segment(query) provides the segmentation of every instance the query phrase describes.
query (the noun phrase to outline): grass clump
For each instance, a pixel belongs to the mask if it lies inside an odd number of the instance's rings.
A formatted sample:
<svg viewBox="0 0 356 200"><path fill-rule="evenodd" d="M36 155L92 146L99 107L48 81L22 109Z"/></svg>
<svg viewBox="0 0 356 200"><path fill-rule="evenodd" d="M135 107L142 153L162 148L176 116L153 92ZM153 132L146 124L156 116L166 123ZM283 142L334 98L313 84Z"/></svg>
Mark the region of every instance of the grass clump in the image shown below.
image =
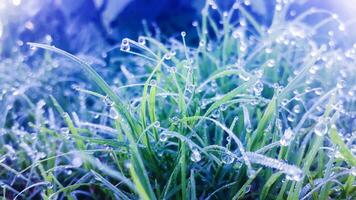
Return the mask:
<svg viewBox="0 0 356 200"><path fill-rule="evenodd" d="M55 97L44 94L31 98L27 89L21 92L23 101L4 91L1 98L14 99L7 106L0 143L2 144L1 152L0 173L3 198L26 199L36 198L49 199L328 199L351 199L355 197L355 98L355 46L345 51L335 45L336 41L329 34L327 43L318 40L316 36L326 24L335 25L344 35L344 26L336 16L313 9L289 19L290 11L289 4L277 1L272 24L267 28L257 23L247 10L248 1L241 5L238 0L228 11L222 12L214 1L208 0L202 11L202 19L195 24L199 38L196 45L187 42L190 33L181 32L180 36L161 41L158 37L140 36L137 42L126 37L118 48L129 55L122 57L110 51L104 53L111 58L109 65L121 64L120 79L113 84L107 83L91 65L80 58L49 45L29 43L33 48L49 50L44 53L49 61L57 59L51 52L62 55L79 66L91 81L73 85L73 89L69 92L75 100L78 94L82 100L69 101L59 95ZM323 20L312 26L302 21L307 17L320 14L327 16ZM27 103L31 105L20 117L14 117L20 105ZM220 24L213 18L217 13L221 17ZM67 60L58 65L68 64Z"/></svg>

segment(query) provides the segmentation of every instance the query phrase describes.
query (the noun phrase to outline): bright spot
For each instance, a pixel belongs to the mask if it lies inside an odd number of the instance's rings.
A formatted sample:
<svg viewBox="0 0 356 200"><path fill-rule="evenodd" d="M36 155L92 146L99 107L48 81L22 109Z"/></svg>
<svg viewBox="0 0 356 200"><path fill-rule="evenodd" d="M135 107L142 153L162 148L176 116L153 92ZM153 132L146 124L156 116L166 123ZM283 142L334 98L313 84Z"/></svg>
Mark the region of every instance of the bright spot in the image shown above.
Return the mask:
<svg viewBox="0 0 356 200"><path fill-rule="evenodd" d="M25 27L29 30L33 30L34 29L34 25L31 21L27 21L25 24Z"/></svg>
<svg viewBox="0 0 356 200"><path fill-rule="evenodd" d="M15 6L19 6L21 4L21 0L12 0L13 5Z"/></svg>

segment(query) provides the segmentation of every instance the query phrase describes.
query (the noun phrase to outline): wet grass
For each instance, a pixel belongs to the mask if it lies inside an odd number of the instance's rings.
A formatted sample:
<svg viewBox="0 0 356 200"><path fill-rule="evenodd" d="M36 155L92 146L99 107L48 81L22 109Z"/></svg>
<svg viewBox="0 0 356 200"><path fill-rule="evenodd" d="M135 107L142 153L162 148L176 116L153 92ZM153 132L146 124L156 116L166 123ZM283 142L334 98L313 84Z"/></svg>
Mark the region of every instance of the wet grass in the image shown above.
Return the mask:
<svg viewBox="0 0 356 200"><path fill-rule="evenodd" d="M125 38L119 48L128 55L116 56L112 49L103 54L120 60L121 73L115 81L105 80L95 66L81 58L49 45L34 43L28 43L36 53L44 49L45 65L60 60L59 64L46 71L54 79L60 79L52 71L64 68L70 77L70 70L74 62L89 79L62 86L61 90L67 93L66 97L41 90L45 83L38 81L40 75L34 78L39 84L26 83L32 88L16 87L2 92L4 120L1 136L0 178L3 198L16 199L225 199L352 199L356 196L355 179L355 89L355 45L344 50L336 46L335 34L344 34L345 25L333 14L327 13L322 21L311 26L303 22L305 17L320 14L325 11L313 9L300 14L290 20L285 20L290 13L287 5L277 3L272 24L268 29L258 24L245 8L237 3L228 12L222 12L213 1L208 1L202 11L202 19L195 24L200 39L199 44L188 44L186 40L190 33L182 32L179 37L169 39L163 43L156 37L142 36L136 41ZM326 34L329 43L322 43L316 39L319 29L327 24L333 24L336 30L334 34ZM212 12L221 16L220 24L212 19ZM10 85L15 82L12 78L1 83ZM42 99L30 97L34 91ZM18 80L24 87L27 80Z"/></svg>

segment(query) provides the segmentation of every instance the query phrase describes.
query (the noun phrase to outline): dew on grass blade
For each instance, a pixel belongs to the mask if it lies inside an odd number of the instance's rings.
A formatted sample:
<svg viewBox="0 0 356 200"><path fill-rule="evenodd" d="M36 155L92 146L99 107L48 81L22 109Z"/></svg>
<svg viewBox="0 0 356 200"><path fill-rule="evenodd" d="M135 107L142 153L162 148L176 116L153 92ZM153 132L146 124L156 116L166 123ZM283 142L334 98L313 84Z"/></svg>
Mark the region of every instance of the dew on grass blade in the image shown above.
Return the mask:
<svg viewBox="0 0 356 200"><path fill-rule="evenodd" d="M232 164L234 162L235 158L229 154L228 153L224 153L222 156L221 161L225 164Z"/></svg>
<svg viewBox="0 0 356 200"><path fill-rule="evenodd" d="M247 170L247 174L248 178L253 178L256 174L257 173L254 169L250 168L248 169Z"/></svg>
<svg viewBox="0 0 356 200"><path fill-rule="evenodd" d="M301 112L301 108L299 104L295 105L293 108L293 112L297 114L299 114Z"/></svg>
<svg viewBox="0 0 356 200"><path fill-rule="evenodd" d="M254 84L253 90L256 96L260 96L262 91L263 91L263 87L264 87L263 83L259 80Z"/></svg>
<svg viewBox="0 0 356 200"><path fill-rule="evenodd" d="M157 81L155 79L151 79L153 80L150 80L150 84L153 88L154 87L157 85Z"/></svg>
<svg viewBox="0 0 356 200"><path fill-rule="evenodd" d="M166 142L168 140L168 136L166 132L164 131L162 132L161 132L159 136L159 140L162 142Z"/></svg>
<svg viewBox="0 0 356 200"><path fill-rule="evenodd" d="M70 132L68 127L64 127L60 128L60 133L64 135L69 134L69 132Z"/></svg>
<svg viewBox="0 0 356 200"><path fill-rule="evenodd" d="M321 136L325 135L326 134L328 130L328 126L326 122L324 121L326 120L322 120L318 122L314 128L314 131L316 135Z"/></svg>
<svg viewBox="0 0 356 200"><path fill-rule="evenodd" d="M155 128L159 128L160 126L160 122L159 121L155 121L153 125L154 125Z"/></svg>
<svg viewBox="0 0 356 200"><path fill-rule="evenodd" d="M287 128L289 129L286 129L281 139L280 140L280 144L283 146L288 146L290 143L292 139L294 134L292 130L290 129L292 128Z"/></svg>
<svg viewBox="0 0 356 200"><path fill-rule="evenodd" d="M107 106L111 107L115 104L114 101L111 100L109 96L105 96L103 99L104 104Z"/></svg>
<svg viewBox="0 0 356 200"><path fill-rule="evenodd" d="M196 147L194 147L190 150L192 151L191 154L190 159L194 162L199 162L201 159L201 155L199 151Z"/></svg>
<svg viewBox="0 0 356 200"><path fill-rule="evenodd" d="M146 44L146 40L143 36L139 36L138 39L138 43L141 45L145 45Z"/></svg>
<svg viewBox="0 0 356 200"><path fill-rule="evenodd" d="M119 115L115 107L110 107L109 112L109 116L110 118L115 120L119 118Z"/></svg>
<svg viewBox="0 0 356 200"><path fill-rule="evenodd" d="M273 59L269 59L268 61L267 59L266 66L270 68L271 68L275 66L276 65L276 61Z"/></svg>
<svg viewBox="0 0 356 200"><path fill-rule="evenodd" d="M130 51L130 47L129 40L128 38L124 38L121 43L120 50L123 51Z"/></svg>
<svg viewBox="0 0 356 200"><path fill-rule="evenodd" d="M173 116L171 119L172 123L175 125L177 125L178 124L180 119L179 118L178 116Z"/></svg>
<svg viewBox="0 0 356 200"><path fill-rule="evenodd" d="M83 162L82 158L78 155L75 155L73 159L71 160L71 164L74 168L78 168L82 166Z"/></svg>
<svg viewBox="0 0 356 200"><path fill-rule="evenodd" d="M302 180L304 176L303 172L300 170L293 169L289 171L284 172L286 173L286 179L293 181L297 181L298 182Z"/></svg>

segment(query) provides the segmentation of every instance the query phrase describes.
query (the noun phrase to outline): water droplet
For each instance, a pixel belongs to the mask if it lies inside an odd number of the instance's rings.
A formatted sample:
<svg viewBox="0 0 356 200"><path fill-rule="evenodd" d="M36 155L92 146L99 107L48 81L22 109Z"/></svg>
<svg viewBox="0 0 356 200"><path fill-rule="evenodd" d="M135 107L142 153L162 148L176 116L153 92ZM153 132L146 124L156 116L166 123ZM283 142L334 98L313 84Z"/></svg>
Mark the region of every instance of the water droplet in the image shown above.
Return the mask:
<svg viewBox="0 0 356 200"><path fill-rule="evenodd" d="M270 68L271 68L275 66L276 62L274 59L269 59L268 61L267 59L266 66Z"/></svg>
<svg viewBox="0 0 356 200"><path fill-rule="evenodd" d="M52 183L48 182L47 181L46 186L48 189L53 189L54 185Z"/></svg>
<svg viewBox="0 0 356 200"><path fill-rule="evenodd" d="M103 100L103 101L106 106L110 106L110 107L114 105L114 101L113 101L107 96L105 96Z"/></svg>
<svg viewBox="0 0 356 200"><path fill-rule="evenodd" d="M341 23L338 28L340 32L341 30L341 32L345 31L345 25Z"/></svg>
<svg viewBox="0 0 356 200"><path fill-rule="evenodd" d="M154 123L154 127L157 128L161 127L160 126L160 122L159 121L155 121Z"/></svg>
<svg viewBox="0 0 356 200"><path fill-rule="evenodd" d="M191 155L190 159L194 162L199 162L201 159L201 155L198 149L194 147L193 146Z"/></svg>
<svg viewBox="0 0 356 200"><path fill-rule="evenodd" d="M266 53L268 54L272 53L273 49L272 51L272 48L267 47L265 50Z"/></svg>
<svg viewBox="0 0 356 200"><path fill-rule="evenodd" d="M144 37L143 36L139 36L138 39L138 43L141 45L145 45L146 43L146 41Z"/></svg>
<svg viewBox="0 0 356 200"><path fill-rule="evenodd" d="M241 73L239 75L239 79L240 77L243 81L247 81L250 80L250 77Z"/></svg>
<svg viewBox="0 0 356 200"><path fill-rule="evenodd" d="M172 56L170 52L168 52L164 54L164 59L167 60L171 60Z"/></svg>
<svg viewBox="0 0 356 200"><path fill-rule="evenodd" d="M159 140L162 142L166 142L168 140L168 136L165 132L161 132L161 134L159 136Z"/></svg>
<svg viewBox="0 0 356 200"><path fill-rule="evenodd" d="M182 31L181 34L182 37L185 37L186 36L186 32L184 31Z"/></svg>
<svg viewBox="0 0 356 200"><path fill-rule="evenodd" d="M286 106L287 105L289 100L287 99L282 99L281 104L283 105L281 106Z"/></svg>
<svg viewBox="0 0 356 200"><path fill-rule="evenodd" d="M314 91L315 94L319 96L323 94L323 89L321 88L315 88Z"/></svg>
<svg viewBox="0 0 356 200"><path fill-rule="evenodd" d="M245 194L250 192L251 188L251 185L247 185L244 191L245 193Z"/></svg>
<svg viewBox="0 0 356 200"><path fill-rule="evenodd" d="M80 156L76 156L72 159L71 163L73 167L78 168L83 164L83 161L81 157Z"/></svg>
<svg viewBox="0 0 356 200"><path fill-rule="evenodd" d="M180 119L179 120L178 116L173 116L172 119L171 119L173 124L177 125L178 124Z"/></svg>
<svg viewBox="0 0 356 200"><path fill-rule="evenodd" d="M293 112L297 114L299 114L301 112L301 108L299 104L295 105L293 108Z"/></svg>
<svg viewBox="0 0 356 200"><path fill-rule="evenodd" d="M68 134L69 134L69 128L67 127L64 127L60 128L60 133L65 135Z"/></svg>
<svg viewBox="0 0 356 200"><path fill-rule="evenodd" d="M296 118L297 117L293 114L291 113L287 116L287 120L290 122L294 122Z"/></svg>
<svg viewBox="0 0 356 200"><path fill-rule="evenodd" d="M153 80L150 80L150 85L153 87L157 85L157 81L155 79L151 79Z"/></svg>
<svg viewBox="0 0 356 200"><path fill-rule="evenodd" d="M220 115L220 110L219 109L215 109L211 114L212 118L218 118Z"/></svg>
<svg viewBox="0 0 356 200"><path fill-rule="evenodd" d="M319 122L318 122L316 126L314 127L314 131L316 135L321 136L325 135L327 133L328 129L328 127L325 121L323 120Z"/></svg>
<svg viewBox="0 0 356 200"><path fill-rule="evenodd" d="M232 164L234 162L235 158L227 153L224 153L222 157L222 160L221 161L225 164Z"/></svg>
<svg viewBox="0 0 356 200"><path fill-rule="evenodd" d="M25 24L25 28L32 31L33 29L34 31L34 25L31 21L27 21Z"/></svg>
<svg viewBox="0 0 356 200"><path fill-rule="evenodd" d="M345 86L346 85L344 80L339 80L337 83L337 88L340 89L344 88Z"/></svg>
<svg viewBox="0 0 356 200"><path fill-rule="evenodd" d="M256 175L256 171L254 169L250 168L248 169L247 170L247 176L250 178L254 177Z"/></svg>
<svg viewBox="0 0 356 200"><path fill-rule="evenodd" d="M256 96L260 96L262 91L263 91L264 84L263 86L263 84L259 79L255 84L253 88L253 90Z"/></svg>
<svg viewBox="0 0 356 200"><path fill-rule="evenodd" d="M316 73L319 68L317 65L313 65L309 70L309 73L313 74L317 74Z"/></svg>
<svg viewBox="0 0 356 200"><path fill-rule="evenodd" d="M124 38L121 43L120 50L125 51L130 51L130 47L129 40L130 39Z"/></svg>
<svg viewBox="0 0 356 200"><path fill-rule="evenodd" d="M231 136L227 136L226 139L226 140L229 144L232 140L232 137Z"/></svg>
<svg viewBox="0 0 356 200"><path fill-rule="evenodd" d="M303 172L298 170L299 171L292 171L294 170L288 172L284 172L288 174L286 174L286 179L299 182L300 181L302 180L304 176Z"/></svg>
<svg viewBox="0 0 356 200"><path fill-rule="evenodd" d="M222 104L221 106L220 104L219 110L221 111L225 111L227 108L226 104Z"/></svg>
<svg viewBox="0 0 356 200"><path fill-rule="evenodd" d="M284 134L280 140L280 144L283 146L288 146L290 143L292 139L294 134L292 130L290 129L292 128L289 128L285 130Z"/></svg>
<svg viewBox="0 0 356 200"><path fill-rule="evenodd" d="M109 112L109 116L110 118L115 120L119 118L119 115L115 107L110 107Z"/></svg>
<svg viewBox="0 0 356 200"><path fill-rule="evenodd" d="M203 40L202 39L199 43L200 48L201 47L204 47L205 45L205 41Z"/></svg>

